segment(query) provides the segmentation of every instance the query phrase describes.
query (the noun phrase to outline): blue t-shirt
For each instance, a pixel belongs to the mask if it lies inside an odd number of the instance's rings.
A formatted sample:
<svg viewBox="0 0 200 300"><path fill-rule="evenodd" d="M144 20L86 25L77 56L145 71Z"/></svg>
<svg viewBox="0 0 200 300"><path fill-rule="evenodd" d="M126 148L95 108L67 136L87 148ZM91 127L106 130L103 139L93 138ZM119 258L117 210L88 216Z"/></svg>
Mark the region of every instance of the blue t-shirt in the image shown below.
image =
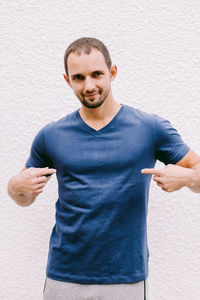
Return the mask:
<svg viewBox="0 0 200 300"><path fill-rule="evenodd" d="M50 123L40 130L33 142L29 159L26 163L26 167L52 167L57 170L58 190L58 199L56 203L56 221L50 239L48 260L46 272L48 277L56 280L89 284L105 284L137 282L146 279L148 275L148 260L149 254L147 242L147 222L148 198L151 175L141 175L141 168L153 168L157 159L167 164L175 164L185 156L189 149L169 122L153 114L148 114L123 104L118 112L108 125L97 131L86 124L82 119L78 110L55 122Z"/></svg>

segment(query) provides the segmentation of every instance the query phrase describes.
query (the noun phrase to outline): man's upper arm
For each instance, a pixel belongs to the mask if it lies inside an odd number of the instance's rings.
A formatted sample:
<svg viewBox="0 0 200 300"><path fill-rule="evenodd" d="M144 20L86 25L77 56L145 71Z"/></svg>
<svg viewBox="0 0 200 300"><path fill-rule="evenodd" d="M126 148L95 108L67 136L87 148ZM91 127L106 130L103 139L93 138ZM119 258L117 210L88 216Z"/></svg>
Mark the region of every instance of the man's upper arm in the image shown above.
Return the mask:
<svg viewBox="0 0 200 300"><path fill-rule="evenodd" d="M46 167L53 168L53 164L48 155L46 150L45 135L45 127L43 127L36 135L33 141L31 146L30 153L29 157L26 162L25 165L27 168L32 167L41 168Z"/></svg>
<svg viewBox="0 0 200 300"><path fill-rule="evenodd" d="M186 154L191 149L184 142L181 137L179 133L177 131L171 124L168 120L163 119L159 116L155 116L154 129L155 153L155 158L159 160L165 164L166 165L171 164L175 164L181 160Z"/></svg>
<svg viewBox="0 0 200 300"><path fill-rule="evenodd" d="M194 151L190 149L188 153L179 161L175 164L180 166L183 167L190 168L194 167L197 163L200 163L200 156L194 152Z"/></svg>

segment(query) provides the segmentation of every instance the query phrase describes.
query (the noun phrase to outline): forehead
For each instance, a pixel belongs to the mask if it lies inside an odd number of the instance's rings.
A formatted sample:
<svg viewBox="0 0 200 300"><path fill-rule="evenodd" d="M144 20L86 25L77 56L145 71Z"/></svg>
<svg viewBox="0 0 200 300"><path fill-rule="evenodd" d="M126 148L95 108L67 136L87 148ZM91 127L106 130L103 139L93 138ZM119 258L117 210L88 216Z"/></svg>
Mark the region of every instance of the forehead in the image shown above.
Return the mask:
<svg viewBox="0 0 200 300"><path fill-rule="evenodd" d="M90 53L91 54L85 54L83 51L80 55L75 52L73 52L69 54L67 62L68 66L68 72L70 75L73 74L81 74L90 73L96 70L108 70L103 54L99 51L95 49L92 49Z"/></svg>

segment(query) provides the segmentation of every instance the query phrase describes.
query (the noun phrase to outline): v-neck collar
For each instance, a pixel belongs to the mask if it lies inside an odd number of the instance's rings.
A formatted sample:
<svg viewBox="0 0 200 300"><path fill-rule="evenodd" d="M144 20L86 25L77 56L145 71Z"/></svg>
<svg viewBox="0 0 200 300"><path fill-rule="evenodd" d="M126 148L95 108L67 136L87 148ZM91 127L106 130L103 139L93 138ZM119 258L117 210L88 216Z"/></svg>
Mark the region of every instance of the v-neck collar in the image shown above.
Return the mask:
<svg viewBox="0 0 200 300"><path fill-rule="evenodd" d="M75 111L75 113L76 117L80 120L81 124L89 131L93 134L95 135L99 135L108 130L119 117L124 110L124 108L125 108L123 104L121 104L121 106L118 112L117 113L109 123L100 129L98 130L96 130L88 125L82 118L80 115L79 110L79 109Z"/></svg>

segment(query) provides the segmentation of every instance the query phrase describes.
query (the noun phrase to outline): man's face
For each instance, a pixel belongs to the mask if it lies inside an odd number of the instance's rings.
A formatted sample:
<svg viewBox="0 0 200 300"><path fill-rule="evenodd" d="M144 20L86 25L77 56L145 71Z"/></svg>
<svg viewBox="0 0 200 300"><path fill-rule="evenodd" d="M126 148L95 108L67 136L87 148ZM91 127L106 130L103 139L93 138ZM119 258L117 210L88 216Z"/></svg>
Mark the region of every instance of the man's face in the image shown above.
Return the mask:
<svg viewBox="0 0 200 300"><path fill-rule="evenodd" d="M89 55L84 53L84 51L81 55L71 52L68 58L68 76L64 75L67 82L73 90L75 94L83 105L89 108L96 108L102 105L108 96L111 90L111 82L114 78L112 74L109 70L105 62L104 56L99 50L93 49Z"/></svg>

